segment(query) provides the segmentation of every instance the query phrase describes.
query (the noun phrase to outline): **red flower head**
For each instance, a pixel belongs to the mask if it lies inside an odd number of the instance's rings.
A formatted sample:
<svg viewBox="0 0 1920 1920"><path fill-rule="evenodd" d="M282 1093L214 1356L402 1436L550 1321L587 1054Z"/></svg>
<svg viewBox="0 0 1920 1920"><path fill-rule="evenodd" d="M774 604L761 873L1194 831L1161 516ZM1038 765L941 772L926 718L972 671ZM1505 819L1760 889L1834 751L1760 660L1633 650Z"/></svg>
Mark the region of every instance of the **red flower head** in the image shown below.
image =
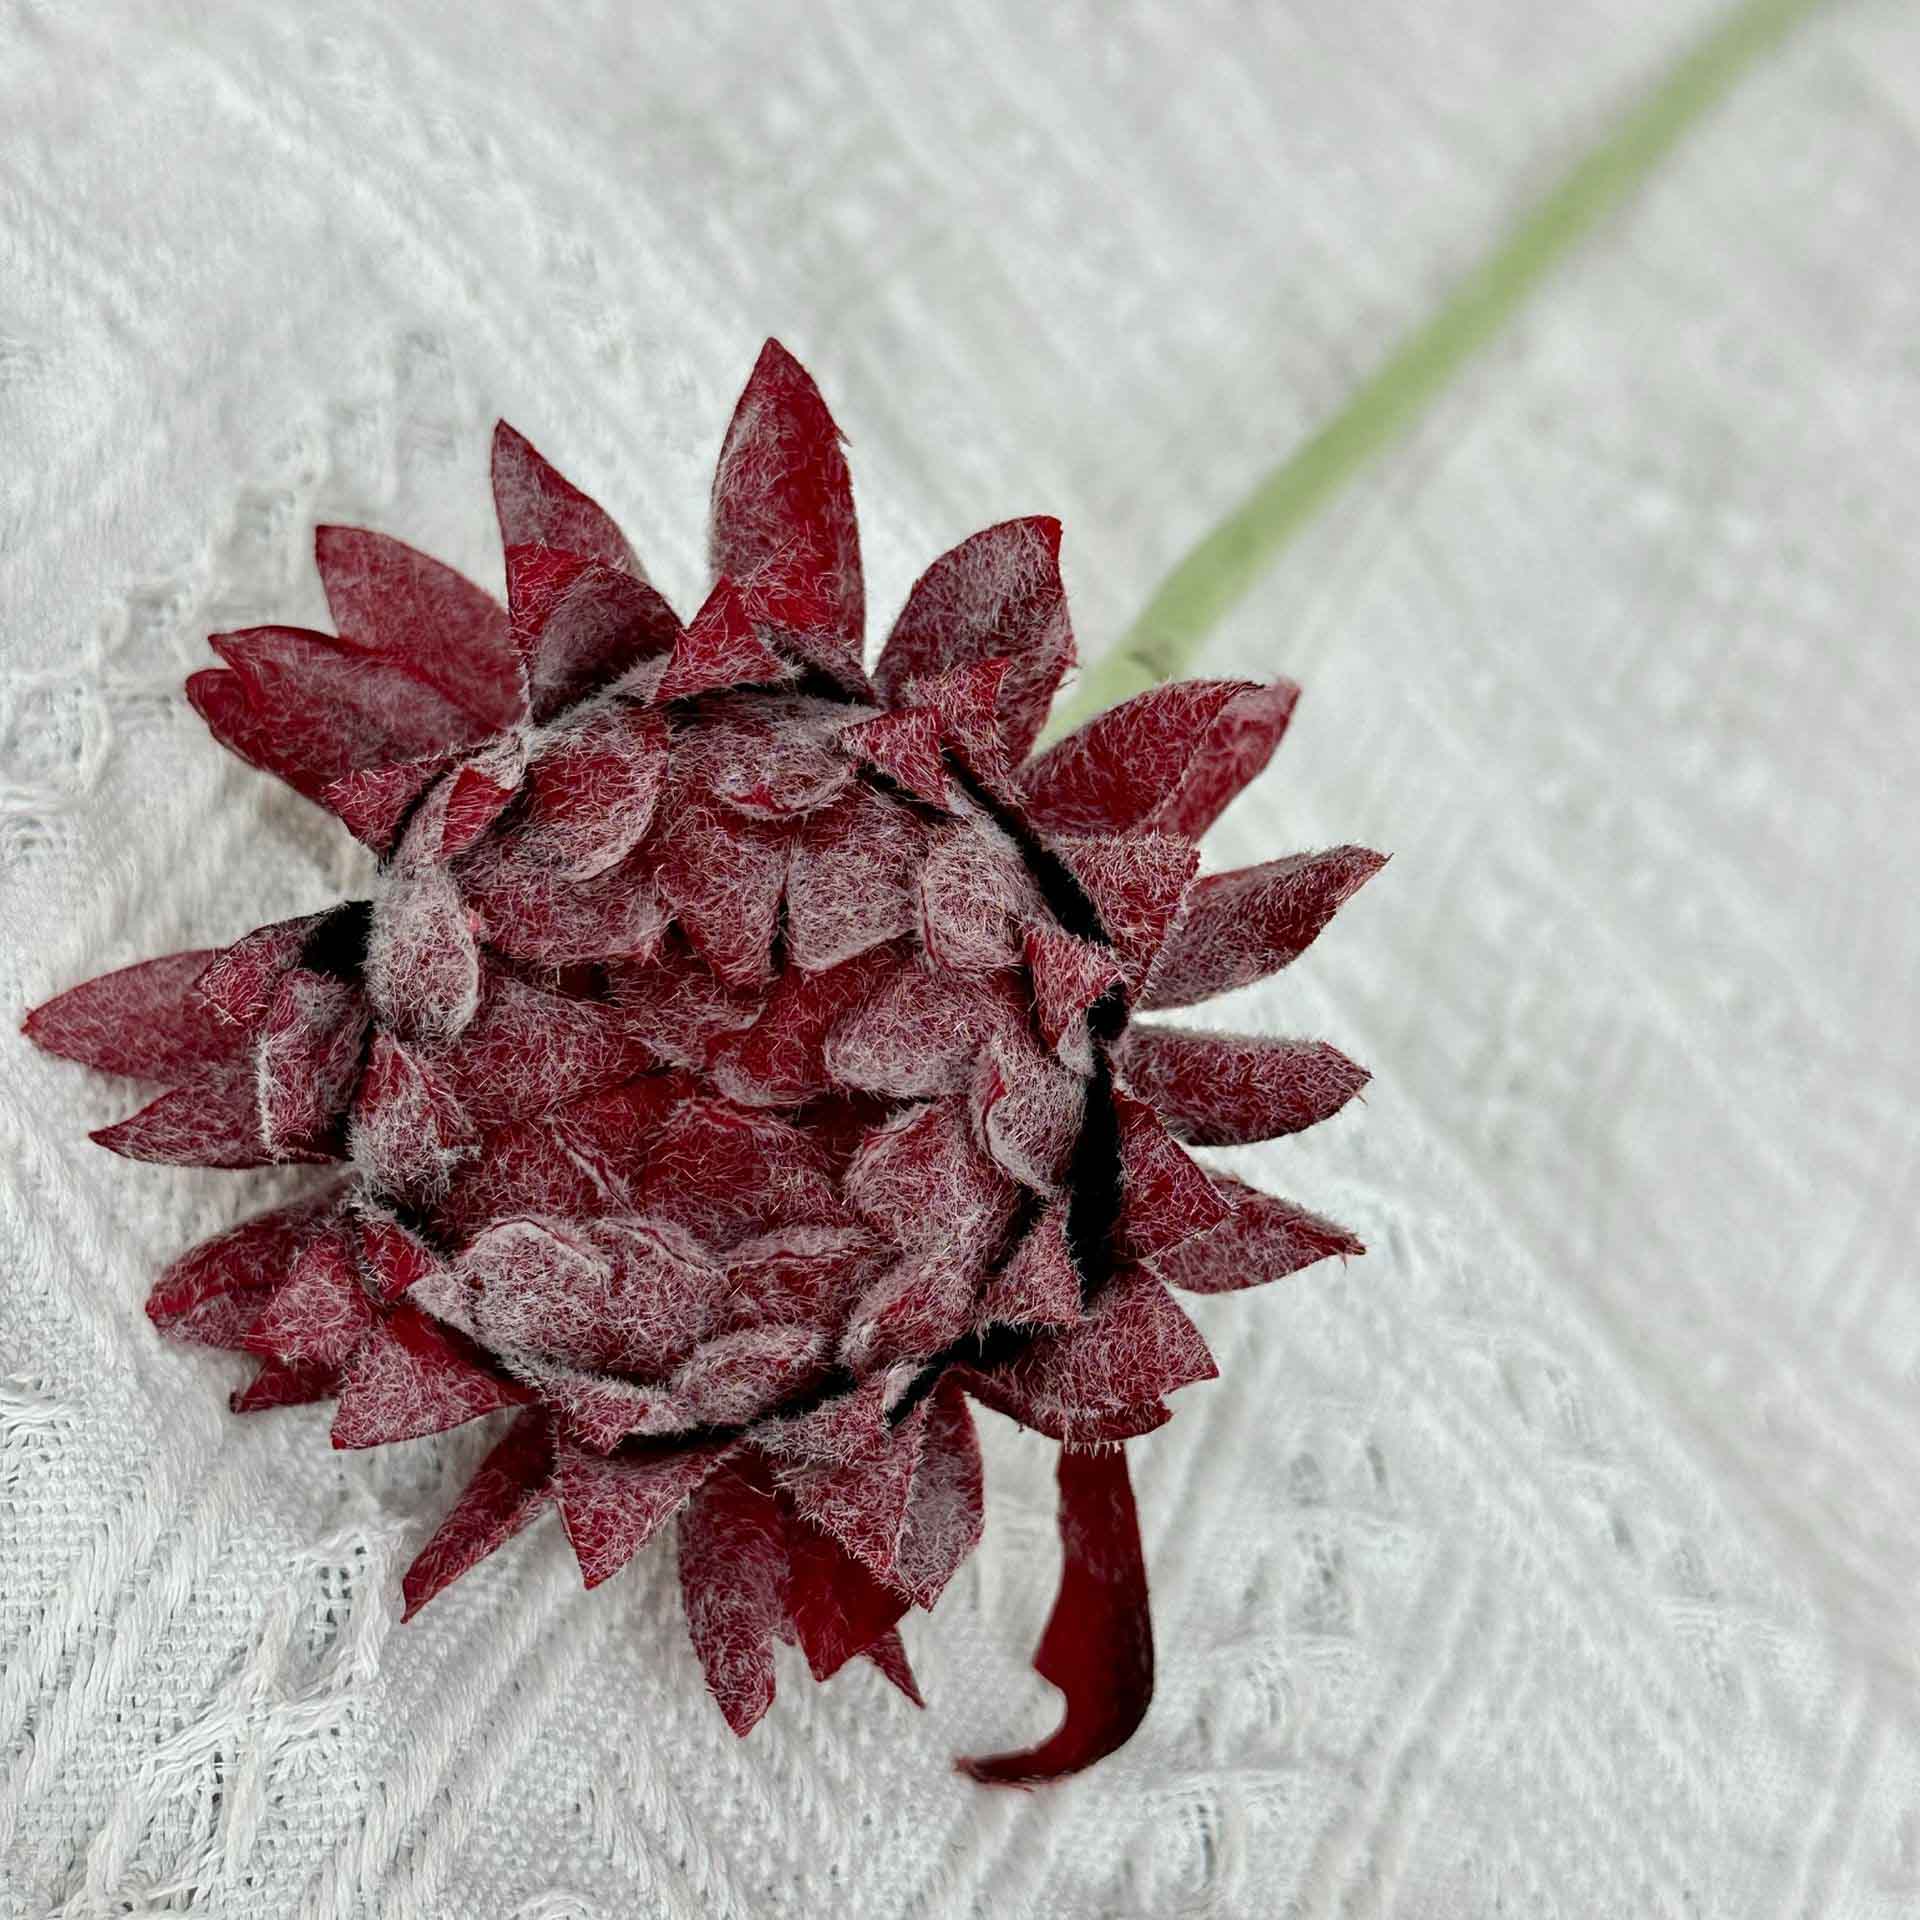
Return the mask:
<svg viewBox="0 0 1920 1920"><path fill-rule="evenodd" d="M1136 1012L1188 1006L1286 965L1381 862L1352 846L1197 879L1198 838L1272 754L1297 695L1290 683L1184 682L1142 694L1033 758L1050 700L1074 656L1051 519L1008 521L961 543L919 579L869 677L857 532L840 435L806 372L770 342L729 425L713 490L713 592L683 626L606 515L502 424L492 480L506 554L507 608L418 551L366 530L321 528L316 555L338 635L271 626L222 636L188 693L221 742L333 812L383 860L377 897L103 976L40 1007L26 1029L47 1050L171 1088L97 1139L130 1158L225 1167L341 1162L335 1182L189 1251L161 1277L147 1310L165 1332L259 1357L238 1412L334 1398L333 1444L365 1448L504 1414L504 1433L404 1579L409 1614L553 1504L590 1585L608 1578L673 1518L691 1637L726 1719L744 1734L772 1701L775 1638L796 1641L820 1679L861 1653L917 1698L896 1623L933 1602L981 1533L981 1474L971 1400L1058 1440L1066 1576L1037 1663L1068 1699L1061 1731L1034 1751L965 1763L981 1779L1036 1780L1090 1764L1133 1732L1151 1694L1151 1630L1123 1441L1166 1420L1165 1395L1215 1371L1170 1291L1242 1288L1360 1246L1338 1226L1205 1170L1186 1150L1284 1135L1336 1112L1367 1076L1329 1045L1135 1023Z"/></svg>

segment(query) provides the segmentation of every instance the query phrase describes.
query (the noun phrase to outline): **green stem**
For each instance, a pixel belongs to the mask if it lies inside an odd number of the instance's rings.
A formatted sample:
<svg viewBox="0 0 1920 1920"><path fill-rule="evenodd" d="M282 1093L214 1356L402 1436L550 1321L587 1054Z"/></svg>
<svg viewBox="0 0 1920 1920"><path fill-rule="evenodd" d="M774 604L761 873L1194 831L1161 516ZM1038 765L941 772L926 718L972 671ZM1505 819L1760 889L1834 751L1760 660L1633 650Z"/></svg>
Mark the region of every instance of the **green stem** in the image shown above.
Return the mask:
<svg viewBox="0 0 1920 1920"><path fill-rule="evenodd" d="M1185 669L1206 634L1254 584L1293 535L1367 460L1409 428L1465 362L1511 318L1558 262L1638 187L1683 137L1791 27L1825 0L1740 0L1508 233L1431 316L1412 333L1329 420L1176 565L1118 646L1095 663L1048 730L1053 736Z"/></svg>

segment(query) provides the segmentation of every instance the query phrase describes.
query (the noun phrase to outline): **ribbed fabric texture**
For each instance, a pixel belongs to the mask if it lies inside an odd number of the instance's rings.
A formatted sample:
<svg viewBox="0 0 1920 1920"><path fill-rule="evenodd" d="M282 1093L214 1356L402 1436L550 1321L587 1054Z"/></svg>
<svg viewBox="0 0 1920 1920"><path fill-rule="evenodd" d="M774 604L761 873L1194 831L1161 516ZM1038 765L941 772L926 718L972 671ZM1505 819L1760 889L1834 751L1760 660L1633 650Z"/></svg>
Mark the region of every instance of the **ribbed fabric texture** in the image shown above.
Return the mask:
<svg viewBox="0 0 1920 1920"><path fill-rule="evenodd" d="M298 1181L123 1165L83 1139L134 1104L122 1090L0 1039L0 1915L619 1920L631 1915L1474 1915L1895 1916L1920 1905L1920 1422L1913 1222L1920 706L1912 609L1920 600L1920 289L1909 233L1920 24L1899 0L1819 13L1764 63L1390 452L1324 510L1192 666L1306 686L1284 755L1208 843L1219 867L1348 840L1393 851L1329 939L1220 1023L1325 1036L1376 1071L1364 1106L1297 1140L1212 1157L1355 1228L1370 1255L1193 1310L1223 1370L1132 1451L1156 1613L1159 1691L1141 1734L1089 1776L1034 1796L983 1793L950 1765L1044 1730L1055 1699L1026 1666L1057 1580L1051 1446L986 1415L988 1534L911 1649L930 1707L919 1716L870 1669L792 1686L744 1744L708 1703L664 1550L587 1594L557 1526L542 1524L400 1628L397 1583L488 1435L334 1457L320 1409L235 1421L220 1397L242 1366L160 1343L139 1305L165 1259ZM698 601L708 477L742 368L770 332L807 360L849 428L875 635L928 557L991 520L1057 514L1082 652L1097 658L1180 554L1348 395L1545 185L1713 16L1700 4L1023 7L660 8L13 6L0 25L0 1007L365 890L333 824L214 746L179 691L214 628L326 621L309 545L315 521L377 525L498 588L485 442L503 413L609 507L683 614Z"/></svg>

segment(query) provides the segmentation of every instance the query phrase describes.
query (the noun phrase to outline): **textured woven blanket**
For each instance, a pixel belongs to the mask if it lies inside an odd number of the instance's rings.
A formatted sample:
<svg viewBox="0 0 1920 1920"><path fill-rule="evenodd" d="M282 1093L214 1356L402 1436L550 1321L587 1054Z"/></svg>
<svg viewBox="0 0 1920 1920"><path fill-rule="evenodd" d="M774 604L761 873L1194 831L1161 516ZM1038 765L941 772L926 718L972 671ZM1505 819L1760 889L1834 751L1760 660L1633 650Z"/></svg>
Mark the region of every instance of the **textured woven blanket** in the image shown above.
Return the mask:
<svg viewBox="0 0 1920 1920"><path fill-rule="evenodd" d="M877 629L928 559L990 520L1057 514L1082 655L1097 665L1183 555L1354 396L1721 14L1702 0L1154 4L248 5L0 3L0 1795L0 1916L611 1920L640 1916L1365 1916L1876 1917L1920 1913L1919 874L1920 14L1902 0L1808 6L1604 213L1436 380L1389 393L1405 425L1324 487L1186 666L1304 683L1287 747L1208 843L1217 865L1354 840L1395 856L1297 967L1235 997L1228 1025L1325 1036L1375 1070L1367 1098L1310 1135L1220 1159L1360 1232L1370 1254L1192 1310L1222 1367L1131 1453L1152 1574L1159 1688L1142 1732L1089 1774L1031 1794L975 1787L951 1763L1045 1731L1058 1699L1027 1665L1059 1576L1050 1444L986 1415L987 1537L908 1646L929 1703L919 1714L869 1666L791 1687L744 1742L708 1701L664 1542L593 1593L545 1523L400 1626L397 1582L489 1436L334 1454L324 1407L233 1419L236 1360L160 1342L140 1308L158 1267L296 1180L125 1165L84 1139L136 1102L19 1039L18 1013L85 976L331 903L366 877L331 821L214 746L179 691L215 628L326 621L310 550L316 520L377 525L498 588L485 447L503 413L616 514L677 606L699 601L707 478L742 372L770 333L808 362L849 433Z"/></svg>

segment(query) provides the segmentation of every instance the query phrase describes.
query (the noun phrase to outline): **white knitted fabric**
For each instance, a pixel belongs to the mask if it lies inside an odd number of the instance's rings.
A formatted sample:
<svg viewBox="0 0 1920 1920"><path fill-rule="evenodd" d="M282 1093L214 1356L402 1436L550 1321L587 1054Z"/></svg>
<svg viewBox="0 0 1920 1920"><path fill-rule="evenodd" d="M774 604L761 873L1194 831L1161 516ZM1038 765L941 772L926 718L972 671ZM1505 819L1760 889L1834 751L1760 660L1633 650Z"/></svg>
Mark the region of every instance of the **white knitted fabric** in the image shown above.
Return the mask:
<svg viewBox="0 0 1920 1920"><path fill-rule="evenodd" d="M1045 1732L1056 1699L1026 1666L1055 1584L1050 1445L989 1416L986 1541L909 1645L931 1703L919 1716L864 1666L817 1690L791 1659L768 1721L737 1743L703 1691L664 1542L593 1594L547 1521L399 1628L396 1584L485 1435L335 1456L322 1409L230 1418L235 1361L159 1342L140 1304L170 1254L264 1202L266 1179L126 1165L83 1139L133 1100L11 1036L19 1009L90 974L339 898L358 861L333 823L215 747L179 692L215 627L325 618L309 551L315 519L372 523L497 584L485 436L503 413L608 505L683 611L698 600L707 480L728 409L766 333L794 347L850 433L876 631L926 560L990 520L1054 512L1084 652L1111 644L1171 562L1340 401L1560 168L1712 15L1702 0L875 5L674 7L7 0L0 22L0 1452L0 1914L629 1920L629 1916L1896 1916L1920 1912L1920 1292L1916 1271L1920 754L1919 15L1908 0L1846 0L1777 49L1394 449L1306 530L1196 665L1299 677L1308 695L1273 771L1222 825L1216 863L1356 839L1396 855L1299 966L1238 998L1230 1025L1322 1034L1376 1069L1369 1099L1302 1140L1222 1158L1362 1233L1371 1255L1194 1309L1223 1369L1134 1451L1162 1661L1144 1731L1091 1775L1030 1796L971 1787L949 1761Z"/></svg>

